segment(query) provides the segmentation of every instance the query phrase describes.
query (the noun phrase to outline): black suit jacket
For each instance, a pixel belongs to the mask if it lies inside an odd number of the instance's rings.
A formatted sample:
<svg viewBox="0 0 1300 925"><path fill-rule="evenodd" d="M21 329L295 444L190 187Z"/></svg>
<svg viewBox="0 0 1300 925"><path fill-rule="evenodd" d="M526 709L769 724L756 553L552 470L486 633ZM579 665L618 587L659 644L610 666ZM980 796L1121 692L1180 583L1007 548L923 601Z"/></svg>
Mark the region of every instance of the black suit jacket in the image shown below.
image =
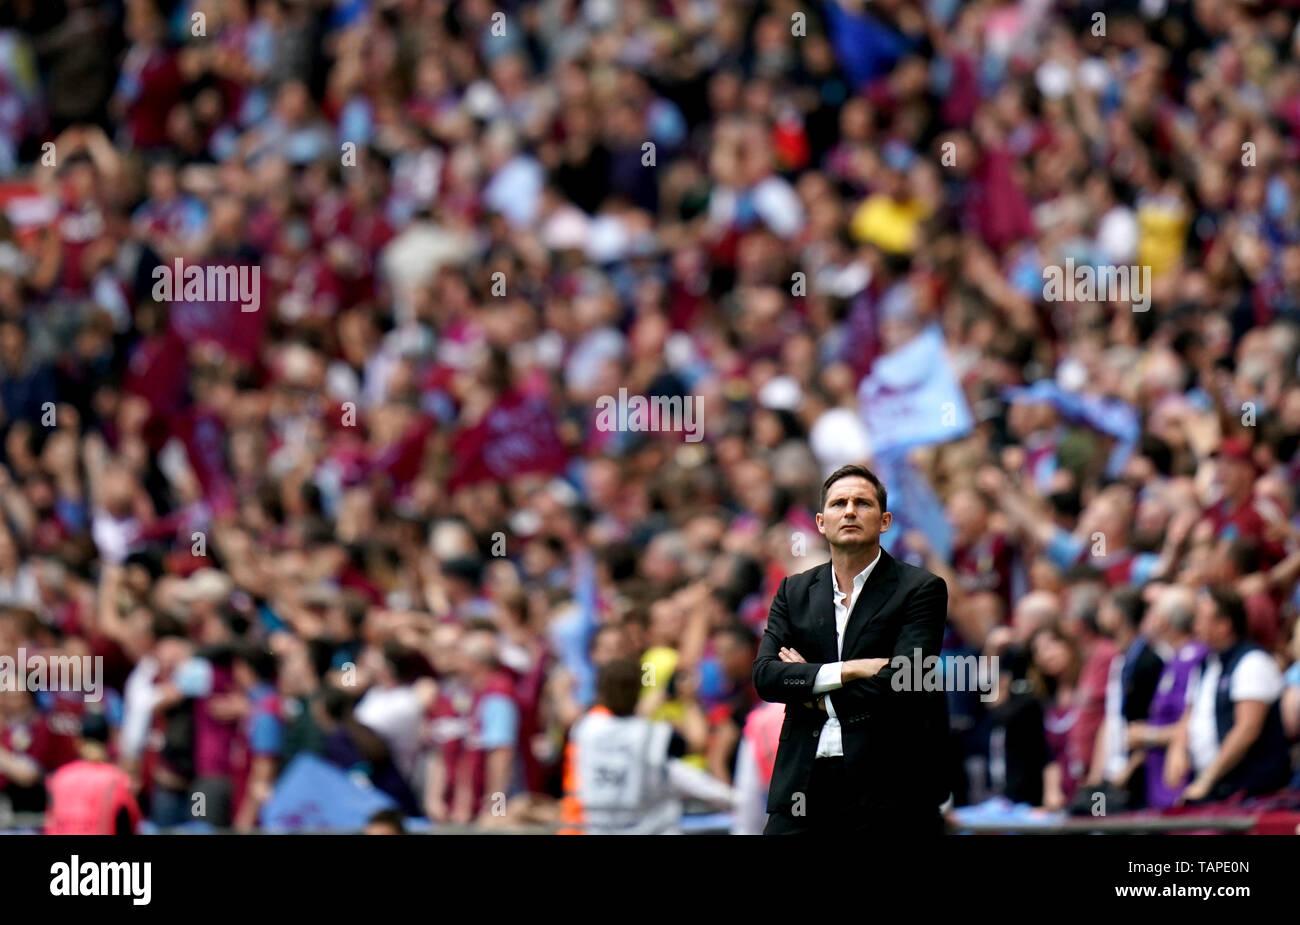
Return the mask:
<svg viewBox="0 0 1300 925"><path fill-rule="evenodd" d="M842 654L837 654L831 567L828 563L782 580L775 597L752 673L757 691L764 700L787 704L766 811L792 813L797 792L807 795L820 734L829 713L815 707L814 680L823 663L863 658L907 656L909 669L917 648L923 658L939 655L946 619L948 593L944 581L928 571L897 561L882 549L880 560L867 579L847 623ZM845 811L879 811L883 815L933 813L949 794L944 755L948 728L946 694L942 691L894 690L892 679L898 669L892 663L872 678L851 681L826 695L841 723L846 775L857 802ZM794 647L806 660L805 664L782 663L778 654L781 647Z"/></svg>

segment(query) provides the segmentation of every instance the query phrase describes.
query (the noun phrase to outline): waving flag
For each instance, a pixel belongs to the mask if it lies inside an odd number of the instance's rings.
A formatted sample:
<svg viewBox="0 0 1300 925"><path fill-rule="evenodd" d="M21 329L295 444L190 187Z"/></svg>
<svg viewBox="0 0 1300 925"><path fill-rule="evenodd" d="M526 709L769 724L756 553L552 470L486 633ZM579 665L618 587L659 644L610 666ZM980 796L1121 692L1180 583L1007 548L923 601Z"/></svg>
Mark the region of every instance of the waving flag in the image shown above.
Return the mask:
<svg viewBox="0 0 1300 925"><path fill-rule="evenodd" d="M328 831L361 831L372 815L380 810L394 808L395 804L389 796L376 788L364 786L343 770L312 755L303 753L296 757L283 772L271 796L261 810L260 823L266 829L291 832Z"/></svg>
<svg viewBox="0 0 1300 925"><path fill-rule="evenodd" d="M965 436L973 428L973 417L946 355L942 331L936 323L899 348L878 358L858 388L859 407L873 447L879 456L907 448L945 442Z"/></svg>
<svg viewBox="0 0 1300 925"><path fill-rule="evenodd" d="M967 435L973 427L973 417L948 360L941 328L935 323L893 352L879 356L858 388L859 409L872 443L874 469L888 488L890 509L894 516L893 527L881 537L882 546L893 554L902 536L912 529L924 534L937 554L947 558L951 549L951 532L942 503L924 475L907 458L908 449L945 442Z"/></svg>

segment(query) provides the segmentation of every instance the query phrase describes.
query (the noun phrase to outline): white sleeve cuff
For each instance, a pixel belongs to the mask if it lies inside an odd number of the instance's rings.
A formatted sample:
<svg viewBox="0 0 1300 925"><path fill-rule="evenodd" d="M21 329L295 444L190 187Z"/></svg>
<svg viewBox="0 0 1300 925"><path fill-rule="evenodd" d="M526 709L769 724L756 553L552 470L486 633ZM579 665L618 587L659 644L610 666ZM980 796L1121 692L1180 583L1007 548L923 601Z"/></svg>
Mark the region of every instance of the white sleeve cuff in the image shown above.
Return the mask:
<svg viewBox="0 0 1300 925"><path fill-rule="evenodd" d="M843 686L842 679L842 662L824 663L816 675L813 689L813 693L819 695L831 691L839 689Z"/></svg>

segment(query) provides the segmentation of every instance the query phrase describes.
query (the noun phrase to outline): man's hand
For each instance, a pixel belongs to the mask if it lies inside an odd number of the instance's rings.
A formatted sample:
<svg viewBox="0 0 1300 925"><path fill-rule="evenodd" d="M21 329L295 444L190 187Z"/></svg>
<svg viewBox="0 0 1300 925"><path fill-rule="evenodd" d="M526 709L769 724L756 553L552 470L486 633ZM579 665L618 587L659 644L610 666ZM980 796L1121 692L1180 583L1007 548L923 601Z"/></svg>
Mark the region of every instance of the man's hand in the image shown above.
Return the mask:
<svg viewBox="0 0 1300 925"><path fill-rule="evenodd" d="M239 692L232 692L225 695L213 695L208 702L209 714L219 722L232 722L243 719L249 714L251 706L246 696Z"/></svg>
<svg viewBox="0 0 1300 925"><path fill-rule="evenodd" d="M866 679L873 677L891 661L887 658L869 658L843 661L841 679L845 683L851 680ZM806 663L804 657L794 649L789 647L782 647L779 651L779 656L784 663Z"/></svg>
<svg viewBox="0 0 1300 925"><path fill-rule="evenodd" d="M790 663L807 663L801 654L794 649L789 647L782 647L779 651L779 656L783 662ZM824 696L820 696L813 701L804 702L804 706L810 709L818 709L824 712L826 711Z"/></svg>
<svg viewBox="0 0 1300 925"><path fill-rule="evenodd" d="M1148 727L1146 723L1134 721L1128 724L1126 735L1127 746L1130 751L1144 748L1149 745L1147 734Z"/></svg>
<svg viewBox="0 0 1300 925"><path fill-rule="evenodd" d="M852 680L872 678L891 662L889 658L867 658L844 661L842 668L841 678L844 683Z"/></svg>
<svg viewBox="0 0 1300 925"><path fill-rule="evenodd" d="M424 807L427 818L433 822L442 823L446 823L450 817L450 813L445 801L437 798L426 799Z"/></svg>
<svg viewBox="0 0 1300 925"><path fill-rule="evenodd" d="M1213 786L1213 782L1204 776L1200 776L1185 788L1176 801L1176 805L1181 805L1185 803L1203 800L1208 796Z"/></svg>
<svg viewBox="0 0 1300 925"><path fill-rule="evenodd" d="M1182 782L1188 773L1190 761L1185 750L1172 747L1167 751L1164 769L1164 782L1167 787L1174 788L1181 786Z"/></svg>
<svg viewBox="0 0 1300 925"><path fill-rule="evenodd" d="M169 681L155 686L155 697L153 708L156 713L168 709L184 700L185 696L174 683Z"/></svg>
<svg viewBox="0 0 1300 925"><path fill-rule="evenodd" d="M1000 654L1002 650L1013 645L1015 641L1014 631L1008 626L998 626L989 632L985 638L984 647L984 653L994 655Z"/></svg>
<svg viewBox="0 0 1300 925"><path fill-rule="evenodd" d="M976 485L979 490L993 497L999 496L1007 487L1007 481L1005 473L995 466L987 465L980 469L976 476Z"/></svg>

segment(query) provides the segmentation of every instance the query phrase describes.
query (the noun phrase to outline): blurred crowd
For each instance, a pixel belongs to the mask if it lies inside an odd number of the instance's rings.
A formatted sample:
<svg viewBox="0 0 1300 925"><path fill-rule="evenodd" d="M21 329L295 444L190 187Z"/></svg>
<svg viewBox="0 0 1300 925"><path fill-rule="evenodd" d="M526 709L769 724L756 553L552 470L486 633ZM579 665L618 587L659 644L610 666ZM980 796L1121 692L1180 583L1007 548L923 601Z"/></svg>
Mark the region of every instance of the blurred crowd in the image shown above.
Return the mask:
<svg viewBox="0 0 1300 925"><path fill-rule="evenodd" d="M106 715L110 758L128 772L147 818L166 828L191 818L198 793L212 825L252 830L283 769L304 753L368 780L408 815L461 824L556 820L567 729L593 704L598 667L630 656L645 665L640 712L672 723L691 763L730 783L755 695L749 673L779 580L826 560L813 520L820 481L840 464L873 459L856 389L877 359L937 323L976 424L967 436L912 454L951 526L950 549L915 530L891 539L894 554L941 574L951 588L947 653L1000 655L999 698L951 695L953 794L959 806L996 796L1064 810L1105 792L1115 810L1191 800L1285 788L1300 727L1300 518L1295 490L1300 459L1300 7L1292 3L798 0L12 0L0 17L0 650L102 656L106 696L0 690L0 792L16 811L42 809L45 776L73 756L83 716ZM1151 267L1151 305L1044 300L1043 269L1065 262ZM699 400L705 439L597 428L596 400L620 391ZM153 283L177 261L260 269L259 310L222 300L159 301ZM1071 412L1070 396L1104 400L1138 422L1132 440Z"/></svg>

